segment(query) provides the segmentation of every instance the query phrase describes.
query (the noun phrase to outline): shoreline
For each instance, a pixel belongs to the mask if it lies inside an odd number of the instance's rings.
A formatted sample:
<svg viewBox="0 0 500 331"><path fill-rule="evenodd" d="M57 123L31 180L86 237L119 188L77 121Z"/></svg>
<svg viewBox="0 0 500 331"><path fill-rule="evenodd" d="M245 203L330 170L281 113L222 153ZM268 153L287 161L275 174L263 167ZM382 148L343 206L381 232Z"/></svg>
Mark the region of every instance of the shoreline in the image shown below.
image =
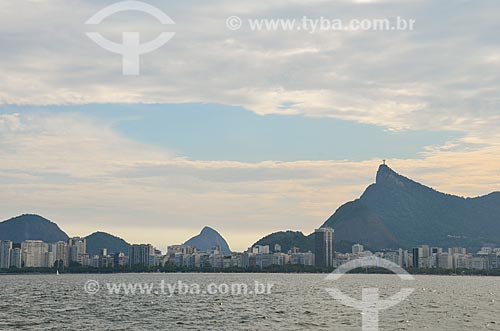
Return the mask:
<svg viewBox="0 0 500 331"><path fill-rule="evenodd" d="M70 271L59 270L59 275L87 275L126 274L283 274L322 274L327 275L335 270L324 271L326 270L297 270L293 271L273 270L253 270L249 271L241 270L164 270L160 269L154 270L109 270L90 269L86 270L68 270ZM413 276L446 276L455 277L459 276L482 277L500 277L500 269L496 269L487 271L475 270L450 270L436 269L431 271L427 270L422 270L415 269L411 270L404 270L409 274ZM10 275L14 276L25 275L57 275L57 269L41 270L30 269L25 271L18 270L9 272L0 271L0 276L6 276ZM354 275L394 275L394 273L382 270L364 270L362 271L354 271L347 273Z"/></svg>

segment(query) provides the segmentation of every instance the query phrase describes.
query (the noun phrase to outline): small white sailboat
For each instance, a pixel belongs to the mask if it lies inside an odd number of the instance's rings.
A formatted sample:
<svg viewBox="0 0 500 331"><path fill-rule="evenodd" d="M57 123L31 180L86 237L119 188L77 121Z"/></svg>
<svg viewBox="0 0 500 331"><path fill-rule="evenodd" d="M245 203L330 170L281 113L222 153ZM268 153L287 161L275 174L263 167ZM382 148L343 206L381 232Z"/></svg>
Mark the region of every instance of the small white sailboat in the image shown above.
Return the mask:
<svg viewBox="0 0 500 331"><path fill-rule="evenodd" d="M56 275L59 275L59 270L57 270L56 273Z"/></svg>

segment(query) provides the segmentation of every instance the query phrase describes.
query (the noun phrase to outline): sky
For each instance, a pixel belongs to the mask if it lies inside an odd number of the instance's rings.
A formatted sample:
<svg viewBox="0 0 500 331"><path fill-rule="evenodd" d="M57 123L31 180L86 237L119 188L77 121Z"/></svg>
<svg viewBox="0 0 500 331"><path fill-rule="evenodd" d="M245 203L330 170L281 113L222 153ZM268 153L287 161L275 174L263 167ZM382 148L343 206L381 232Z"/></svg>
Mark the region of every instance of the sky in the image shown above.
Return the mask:
<svg viewBox="0 0 500 331"><path fill-rule="evenodd" d="M401 1L383 0L235 1L145 1L167 14L176 24L163 25L143 12L121 12L107 18L98 27L84 24L93 14L117 1L77 0L0 1L0 220L24 213L37 213L59 224L69 235L87 235L98 230L112 233L132 243L152 243L161 249L187 240L207 225L221 232L233 250L244 250L266 234L281 230L314 231L343 203L357 198L374 180L378 165L385 159L395 171L446 193L473 197L500 190L500 96L500 3L495 0L415 0ZM283 31L254 31L247 20L256 19L298 19L305 17L347 21L399 17L416 20L412 31ZM119 44L122 32L139 31L143 42L154 39L163 31L175 32L174 37L159 49L140 56L140 76L123 76L121 55L106 51L85 35L94 30ZM244 25L237 30L227 28L227 17L240 16Z"/></svg>

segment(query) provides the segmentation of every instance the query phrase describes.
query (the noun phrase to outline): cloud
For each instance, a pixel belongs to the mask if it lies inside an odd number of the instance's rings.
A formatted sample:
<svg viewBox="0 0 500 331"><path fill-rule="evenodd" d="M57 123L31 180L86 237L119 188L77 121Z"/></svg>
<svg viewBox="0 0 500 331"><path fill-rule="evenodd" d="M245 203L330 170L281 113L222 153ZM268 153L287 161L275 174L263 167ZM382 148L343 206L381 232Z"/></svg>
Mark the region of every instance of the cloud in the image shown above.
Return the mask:
<svg viewBox="0 0 500 331"><path fill-rule="evenodd" d="M12 171L22 169L32 172L61 174L74 177L105 176L117 167L131 165L144 159L167 160L174 155L170 153L135 143L115 133L109 124L101 123L79 114L58 114L57 116L41 111L31 114L0 114L0 159L2 159L2 169Z"/></svg>
<svg viewBox="0 0 500 331"><path fill-rule="evenodd" d="M498 3L458 1L450 4L433 1L379 1L367 3L352 1L316 1L306 4L300 1L256 1L249 3L234 1L216 1L209 4L152 1L176 21L176 37L160 50L142 57L142 76L135 78L121 76L121 60L119 55L106 52L86 38L84 21L109 2L95 1L57 1L41 2L11 2L2 4L1 40L0 63L4 71L0 81L0 103L53 104L109 102L175 103L180 102L207 102L242 106L261 114L279 113L327 116L380 125L392 129L462 130L483 142L491 138L499 124L498 107L499 72L495 63L498 52ZM255 32L247 27L235 32L225 29L225 18L232 15L240 15L244 20L254 18L282 18L323 17L334 19L402 17L416 19L416 31L317 32L295 31ZM121 32L133 28L143 32L145 39L154 38L162 28L146 16L129 14L108 19L99 30L108 38L119 41Z"/></svg>
<svg viewBox="0 0 500 331"><path fill-rule="evenodd" d="M304 161L286 162L269 161L253 163L226 161L206 161L190 160L165 150L149 146L123 137L114 130L112 122L97 121L82 113L39 112L29 114L18 112L0 115L0 199L2 203L1 220L25 212L39 213L57 222L72 235L85 235L96 230L103 230L119 235L132 242L152 242L160 247L181 242L199 231L205 225L213 226L222 232L236 249L242 250L262 236L274 231L290 229L311 232L342 204L358 197L373 180L380 160L352 161ZM500 146L488 146L478 150L428 150L421 159L396 159L388 162L396 171L443 191L468 196L485 194L500 186L500 174L498 170Z"/></svg>

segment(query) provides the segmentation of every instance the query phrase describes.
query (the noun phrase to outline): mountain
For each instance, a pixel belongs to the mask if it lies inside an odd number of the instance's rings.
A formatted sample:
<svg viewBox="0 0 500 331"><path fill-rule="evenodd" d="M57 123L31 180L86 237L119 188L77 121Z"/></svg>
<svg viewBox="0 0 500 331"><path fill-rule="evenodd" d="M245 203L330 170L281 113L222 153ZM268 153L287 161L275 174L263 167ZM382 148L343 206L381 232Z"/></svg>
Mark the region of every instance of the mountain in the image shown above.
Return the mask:
<svg viewBox="0 0 500 331"><path fill-rule="evenodd" d="M335 242L359 242L376 250L388 248L409 248L424 244L442 247L452 247L457 246L475 249L486 244L493 244L500 245L500 191L485 196L474 198L465 198L442 193L400 175L384 164L380 166L376 176L376 182L368 187L359 199L347 203L339 208L323 225L335 228Z"/></svg>
<svg viewBox="0 0 500 331"><path fill-rule="evenodd" d="M190 239L183 244L185 245L197 247L200 250L208 250L213 248L217 246L220 246L223 253L227 255L231 255L231 251L227 243L223 237L215 230L209 227L204 227L200 234Z"/></svg>
<svg viewBox="0 0 500 331"><path fill-rule="evenodd" d="M60 241L67 241L68 235L59 228L58 225L38 215L26 214L1 222L0 223L0 240L10 240L16 243L19 243L25 240L42 240L48 243L52 243Z"/></svg>
<svg viewBox="0 0 500 331"><path fill-rule="evenodd" d="M91 255L99 255L101 250L106 247L108 254L112 254L122 252L128 255L129 249L129 244L124 240L120 238L104 232L95 232L85 238L86 242L87 253Z"/></svg>

